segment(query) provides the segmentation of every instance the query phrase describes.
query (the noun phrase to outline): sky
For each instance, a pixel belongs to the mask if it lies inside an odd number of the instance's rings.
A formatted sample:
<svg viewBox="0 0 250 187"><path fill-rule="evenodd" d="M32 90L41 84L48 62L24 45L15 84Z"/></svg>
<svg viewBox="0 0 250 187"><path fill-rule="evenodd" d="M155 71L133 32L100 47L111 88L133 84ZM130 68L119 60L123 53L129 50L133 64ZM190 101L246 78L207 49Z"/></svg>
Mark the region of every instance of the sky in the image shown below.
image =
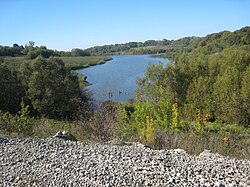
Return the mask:
<svg viewBox="0 0 250 187"><path fill-rule="evenodd" d="M234 31L246 26L250 26L250 0L0 0L0 45L12 46L15 42L20 45L24 45L33 40L37 46L44 45L51 49L70 51L73 48L79 48L83 49L99 45L122 43L134 41L159 40L166 39L170 40L177 39L188 36L205 36L209 34L226 30L230 31Z"/></svg>

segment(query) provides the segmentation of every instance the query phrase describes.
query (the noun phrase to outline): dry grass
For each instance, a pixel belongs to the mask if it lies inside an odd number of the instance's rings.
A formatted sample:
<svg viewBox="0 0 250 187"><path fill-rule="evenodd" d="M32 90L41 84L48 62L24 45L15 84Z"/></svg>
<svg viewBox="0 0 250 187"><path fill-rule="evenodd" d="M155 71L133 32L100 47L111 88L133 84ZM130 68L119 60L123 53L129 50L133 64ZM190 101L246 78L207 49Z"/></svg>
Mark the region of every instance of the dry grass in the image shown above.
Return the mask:
<svg viewBox="0 0 250 187"><path fill-rule="evenodd" d="M183 149L191 154L198 154L206 149L210 150L214 153L218 153L227 156L243 159L250 159L250 134L246 132L242 132L239 134L221 132L217 133L201 132L192 131L184 132L176 132L171 130L166 133L159 131L157 133L157 137L154 145L149 145L156 149Z"/></svg>
<svg viewBox="0 0 250 187"><path fill-rule="evenodd" d="M250 129L236 125L230 125L211 123L206 125L206 128L202 131L195 129L196 123L186 123L186 126L179 130L173 130L169 129L166 133L162 130L157 130L154 137L154 140L148 145L153 149L183 149L191 154L198 154L202 152L206 149L210 150L214 153L218 153L227 156L243 159L250 159ZM116 109L113 104L108 102L103 105L87 117L84 116L76 121L60 121L42 118L34 120L33 128L34 132L33 136L44 137L52 137L56 132L65 130L73 134L78 140L89 141L107 141L115 138L117 139L129 141L139 141L138 136L132 131L124 137L117 134L115 130L117 127L117 114ZM7 133L2 130L0 133L2 136ZM10 136L16 136L13 132Z"/></svg>

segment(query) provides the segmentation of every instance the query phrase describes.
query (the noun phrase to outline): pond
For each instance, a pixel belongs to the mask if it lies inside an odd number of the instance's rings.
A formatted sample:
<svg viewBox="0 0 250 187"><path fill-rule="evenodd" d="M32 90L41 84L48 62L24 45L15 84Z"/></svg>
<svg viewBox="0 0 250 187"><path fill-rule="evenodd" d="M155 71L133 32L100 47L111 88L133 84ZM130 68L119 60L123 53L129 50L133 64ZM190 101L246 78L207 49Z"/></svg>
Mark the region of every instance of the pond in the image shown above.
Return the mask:
<svg viewBox="0 0 250 187"><path fill-rule="evenodd" d="M85 88L92 93L93 99L97 102L102 102L107 100L111 100L115 102L126 102L130 99L135 99L135 92L137 88L136 79L139 77L143 77L144 73L146 69L149 64L157 64L161 62L165 65L170 61L165 58L160 58L156 56L146 55L122 55L120 56L112 56L113 60L106 62L105 64L93 66L79 70L77 70L78 73L83 74L87 77L87 81L92 84Z"/></svg>

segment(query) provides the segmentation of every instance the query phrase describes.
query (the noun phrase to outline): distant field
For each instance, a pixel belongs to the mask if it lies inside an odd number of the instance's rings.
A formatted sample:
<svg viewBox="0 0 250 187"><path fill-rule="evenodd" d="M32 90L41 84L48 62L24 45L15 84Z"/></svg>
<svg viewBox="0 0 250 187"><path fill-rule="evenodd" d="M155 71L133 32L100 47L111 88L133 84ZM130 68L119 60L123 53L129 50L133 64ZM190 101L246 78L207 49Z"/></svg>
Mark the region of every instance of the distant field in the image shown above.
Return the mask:
<svg viewBox="0 0 250 187"><path fill-rule="evenodd" d="M95 65L100 64L102 64L112 59L111 57L103 56L87 56L85 57L60 57L60 59L62 59L67 67L70 67L72 69L77 69L84 68Z"/></svg>
<svg viewBox="0 0 250 187"><path fill-rule="evenodd" d="M80 57L57 57L63 60L66 66L72 69L77 69L84 68L95 65L104 63L107 61L112 59L111 57L103 56L88 56L84 57L78 56ZM4 57L4 62L12 69L18 69L21 63L28 62L32 62L32 60L27 57L23 56L21 57Z"/></svg>
<svg viewBox="0 0 250 187"><path fill-rule="evenodd" d="M23 56L19 57L5 57L3 58L5 63L12 69L18 69L21 63L27 62L31 62L32 60L27 57Z"/></svg>

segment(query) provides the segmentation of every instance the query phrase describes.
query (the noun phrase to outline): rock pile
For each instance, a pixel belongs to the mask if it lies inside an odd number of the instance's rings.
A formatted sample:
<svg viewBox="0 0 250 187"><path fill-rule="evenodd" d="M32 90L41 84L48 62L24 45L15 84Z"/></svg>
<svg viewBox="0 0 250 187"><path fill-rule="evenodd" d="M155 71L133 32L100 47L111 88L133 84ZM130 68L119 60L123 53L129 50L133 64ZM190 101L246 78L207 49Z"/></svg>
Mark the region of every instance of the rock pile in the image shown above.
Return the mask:
<svg viewBox="0 0 250 187"><path fill-rule="evenodd" d="M250 186L250 160L239 160L226 157L206 151L205 151L198 156L190 155L183 150L153 150L138 143L124 143L120 144L114 143L99 144L75 141L67 141L57 138L34 138L0 140L0 186L197 186Z"/></svg>

